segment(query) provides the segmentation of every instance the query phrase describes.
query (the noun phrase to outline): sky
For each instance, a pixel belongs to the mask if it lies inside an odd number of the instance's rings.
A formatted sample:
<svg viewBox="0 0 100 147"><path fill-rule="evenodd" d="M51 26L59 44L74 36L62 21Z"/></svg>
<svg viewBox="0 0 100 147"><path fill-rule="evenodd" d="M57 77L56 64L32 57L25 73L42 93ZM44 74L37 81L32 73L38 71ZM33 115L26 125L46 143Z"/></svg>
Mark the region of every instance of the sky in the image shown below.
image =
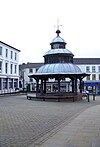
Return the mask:
<svg viewBox="0 0 100 147"><path fill-rule="evenodd" d="M20 50L21 50L19 57L19 62L20 64L30 62L34 63L35 62L44 62L44 60L43 56L47 51L51 49L50 46L50 42L56 37L57 21L59 18L59 24L61 32L60 36L67 42L66 48L71 51L74 55L75 58L99 58L100 56L100 0L0 0L0 41L2 41Z"/></svg>

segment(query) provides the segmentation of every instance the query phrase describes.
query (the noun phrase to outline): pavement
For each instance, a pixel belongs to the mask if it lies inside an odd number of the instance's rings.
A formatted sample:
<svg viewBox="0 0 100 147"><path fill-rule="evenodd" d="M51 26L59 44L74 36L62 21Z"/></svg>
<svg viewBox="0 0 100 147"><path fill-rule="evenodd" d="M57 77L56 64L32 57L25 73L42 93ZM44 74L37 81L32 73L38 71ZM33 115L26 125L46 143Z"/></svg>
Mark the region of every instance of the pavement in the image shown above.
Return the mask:
<svg viewBox="0 0 100 147"><path fill-rule="evenodd" d="M0 147L100 147L100 96L96 96L96 100L94 102L90 96L90 103L86 100L76 102L68 101L57 102L55 101L49 101L31 100L27 100L25 95L20 95L22 96L1 96L0 99Z"/></svg>
<svg viewBox="0 0 100 147"><path fill-rule="evenodd" d="M99 105L97 106L96 106L89 108L82 113L78 116L70 123L48 140L39 147L100 147L100 105Z"/></svg>

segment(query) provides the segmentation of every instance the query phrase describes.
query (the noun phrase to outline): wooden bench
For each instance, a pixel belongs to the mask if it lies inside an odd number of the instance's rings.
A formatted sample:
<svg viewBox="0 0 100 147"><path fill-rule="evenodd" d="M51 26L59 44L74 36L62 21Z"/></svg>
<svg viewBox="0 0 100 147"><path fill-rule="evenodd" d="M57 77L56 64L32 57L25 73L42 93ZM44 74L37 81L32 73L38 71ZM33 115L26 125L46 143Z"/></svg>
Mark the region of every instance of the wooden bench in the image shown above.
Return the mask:
<svg viewBox="0 0 100 147"><path fill-rule="evenodd" d="M27 93L27 99L31 99L30 100L33 98L37 98L36 97L35 93Z"/></svg>

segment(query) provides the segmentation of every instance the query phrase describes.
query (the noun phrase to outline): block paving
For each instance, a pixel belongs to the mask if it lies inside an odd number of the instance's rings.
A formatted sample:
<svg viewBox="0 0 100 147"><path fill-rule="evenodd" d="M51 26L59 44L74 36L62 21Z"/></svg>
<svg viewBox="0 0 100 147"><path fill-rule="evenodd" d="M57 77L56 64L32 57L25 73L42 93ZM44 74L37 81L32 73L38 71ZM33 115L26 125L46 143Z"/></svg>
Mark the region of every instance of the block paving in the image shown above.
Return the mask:
<svg viewBox="0 0 100 147"><path fill-rule="evenodd" d="M94 102L91 97L90 103L86 100L74 102L70 101L60 101L62 102L53 101L47 100L49 101L35 100L27 100L25 95L20 95L16 96L0 96L0 147L39 147L37 146L46 147L80 147L100 147L100 113L99 115L100 109L100 103L99 96Z"/></svg>

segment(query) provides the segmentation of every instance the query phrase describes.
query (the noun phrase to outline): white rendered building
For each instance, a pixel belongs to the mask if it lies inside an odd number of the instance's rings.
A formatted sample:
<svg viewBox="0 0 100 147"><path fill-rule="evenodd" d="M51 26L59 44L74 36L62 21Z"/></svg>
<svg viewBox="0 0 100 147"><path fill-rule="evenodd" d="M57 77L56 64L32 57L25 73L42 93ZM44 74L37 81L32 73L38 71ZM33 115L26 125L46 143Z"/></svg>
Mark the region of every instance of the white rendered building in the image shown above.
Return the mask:
<svg viewBox="0 0 100 147"><path fill-rule="evenodd" d="M90 76L85 77L84 80L84 88L90 92L91 93L93 93L100 94L100 58L75 58L74 61L74 63L78 65L81 70L86 73L90 74Z"/></svg>
<svg viewBox="0 0 100 147"><path fill-rule="evenodd" d="M28 89L27 88L28 85L30 88L30 90L34 89L34 87L36 83L35 79L27 77L30 76L32 74L36 73L36 72L41 65L43 65L43 63L30 63L28 62L27 64L23 63L23 64L19 66L19 71L20 75L19 86L20 90L24 89Z"/></svg>
<svg viewBox="0 0 100 147"><path fill-rule="evenodd" d="M19 53L21 51L1 41L0 42L0 93L8 93L16 91L19 87Z"/></svg>

